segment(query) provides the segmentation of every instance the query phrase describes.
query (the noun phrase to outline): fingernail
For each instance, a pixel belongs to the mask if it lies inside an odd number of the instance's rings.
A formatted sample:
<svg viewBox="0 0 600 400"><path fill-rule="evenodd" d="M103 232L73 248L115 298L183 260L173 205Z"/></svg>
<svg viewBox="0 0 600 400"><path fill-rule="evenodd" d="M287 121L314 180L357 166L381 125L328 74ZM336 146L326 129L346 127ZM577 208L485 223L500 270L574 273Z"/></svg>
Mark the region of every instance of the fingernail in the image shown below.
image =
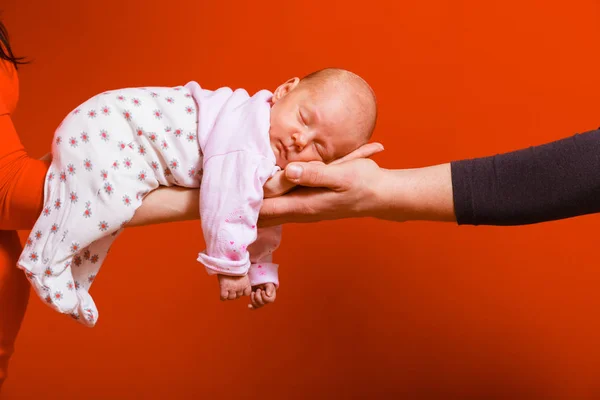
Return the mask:
<svg viewBox="0 0 600 400"><path fill-rule="evenodd" d="M291 165L286 168L286 176L291 179L299 179L302 174L303 170L302 166L296 165Z"/></svg>

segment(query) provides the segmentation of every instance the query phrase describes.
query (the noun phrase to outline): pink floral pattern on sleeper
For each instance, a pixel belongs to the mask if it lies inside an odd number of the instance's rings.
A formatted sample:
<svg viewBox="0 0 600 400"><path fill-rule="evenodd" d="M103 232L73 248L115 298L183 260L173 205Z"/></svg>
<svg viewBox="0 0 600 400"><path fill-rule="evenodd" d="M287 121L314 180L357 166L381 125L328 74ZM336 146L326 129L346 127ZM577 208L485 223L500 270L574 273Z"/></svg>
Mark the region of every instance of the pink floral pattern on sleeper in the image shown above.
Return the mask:
<svg viewBox="0 0 600 400"><path fill-rule="evenodd" d="M159 186L201 187L201 204L202 226L207 248L197 257L209 273L249 274L255 285L269 281L278 284L277 265L272 263L272 253L279 244L281 227L257 230L256 223L262 199L262 185L277 170L268 138L270 92L262 91L251 97L245 91L222 88L215 91L204 90L194 81L186 85L173 88L132 88L109 91L93 97L72 111L57 128L53 142L53 161L47 174L43 211L35 225L18 262L40 298L57 311L69 315L86 326L94 326L98 318L98 310L89 291L113 242L140 205L145 195Z"/></svg>

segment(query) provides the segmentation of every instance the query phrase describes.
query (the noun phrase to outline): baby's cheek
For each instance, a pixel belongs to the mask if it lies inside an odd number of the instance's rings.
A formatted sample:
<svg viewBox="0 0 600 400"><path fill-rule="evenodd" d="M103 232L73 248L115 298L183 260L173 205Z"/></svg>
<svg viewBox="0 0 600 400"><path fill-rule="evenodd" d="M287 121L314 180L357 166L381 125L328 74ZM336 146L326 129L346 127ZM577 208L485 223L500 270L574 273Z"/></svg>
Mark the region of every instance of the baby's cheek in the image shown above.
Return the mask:
<svg viewBox="0 0 600 400"><path fill-rule="evenodd" d="M281 158L282 157L277 157L276 160L276 164L279 168L283 169L291 162Z"/></svg>
<svg viewBox="0 0 600 400"><path fill-rule="evenodd" d="M304 162L319 161L323 161L318 152L308 148L305 148L302 152L293 154L290 154L288 158L290 163L291 162Z"/></svg>

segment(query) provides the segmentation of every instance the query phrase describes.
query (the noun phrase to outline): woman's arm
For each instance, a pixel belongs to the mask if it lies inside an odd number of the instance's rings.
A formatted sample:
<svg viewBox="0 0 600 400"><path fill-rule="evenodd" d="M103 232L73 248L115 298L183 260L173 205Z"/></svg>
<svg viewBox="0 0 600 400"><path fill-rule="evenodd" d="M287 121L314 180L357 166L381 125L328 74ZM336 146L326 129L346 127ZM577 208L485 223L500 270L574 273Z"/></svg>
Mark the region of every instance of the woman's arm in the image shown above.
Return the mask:
<svg viewBox="0 0 600 400"><path fill-rule="evenodd" d="M189 189L175 186L169 187L162 186L151 192L143 199L142 204L137 210L133 218L127 225L127 227L132 227L171 222L194 220L199 220L199 189ZM48 153L39 159L49 165L52 159L52 154Z"/></svg>
<svg viewBox="0 0 600 400"><path fill-rule="evenodd" d="M127 225L127 227L132 227L171 222L194 220L199 220L200 216L199 211L199 189L191 189L179 187L166 187L162 186L151 192L143 199L142 204L137 210L132 219Z"/></svg>

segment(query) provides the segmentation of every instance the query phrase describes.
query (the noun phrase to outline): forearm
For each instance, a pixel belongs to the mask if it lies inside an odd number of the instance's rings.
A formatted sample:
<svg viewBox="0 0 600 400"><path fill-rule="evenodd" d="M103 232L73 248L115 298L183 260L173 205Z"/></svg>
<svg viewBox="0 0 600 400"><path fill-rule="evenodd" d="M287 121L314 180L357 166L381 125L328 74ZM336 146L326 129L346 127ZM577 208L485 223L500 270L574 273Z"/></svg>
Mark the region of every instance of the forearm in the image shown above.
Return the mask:
<svg viewBox="0 0 600 400"><path fill-rule="evenodd" d="M377 203L381 205L374 213L374 217L387 220L402 221L418 220L425 221L456 221L453 204L453 196L450 164L443 164L434 166L414 169L392 170L382 170L382 177L376 188Z"/></svg>
<svg viewBox="0 0 600 400"><path fill-rule="evenodd" d="M593 213L600 212L600 131L591 131L546 144L494 156L454 162L452 164L452 178L454 189L454 200L458 224L487 225L522 225L566 218Z"/></svg>
<svg viewBox="0 0 600 400"><path fill-rule="evenodd" d="M168 187L161 186L147 195L131 220L126 227L135 227L163 223L196 220L200 219L199 203L200 201L200 192L199 188L185 188L172 186ZM275 183L274 190L279 190Z"/></svg>
<svg viewBox="0 0 600 400"><path fill-rule="evenodd" d="M407 170L384 170L378 192L380 197L378 203L384 206L374 215L380 218L401 221L411 220L456 221L460 224L483 225L523 225L567 218L600 212L600 130L579 134L550 143L492 156L459 161L430 167Z"/></svg>
<svg viewBox="0 0 600 400"><path fill-rule="evenodd" d="M126 226L133 227L172 222L195 220L199 220L199 188L193 188L195 189L172 186L168 187L161 186L150 193L143 199L142 204L136 211L133 218ZM51 153L47 153L40 160L47 166L51 163L52 159ZM39 207L41 211L41 202Z"/></svg>
<svg viewBox="0 0 600 400"><path fill-rule="evenodd" d="M126 226L131 227L170 222L193 220L199 220L199 189L190 189L178 187L160 187L150 193L143 199L142 204L138 209L132 219Z"/></svg>
<svg viewBox="0 0 600 400"><path fill-rule="evenodd" d="M159 188L151 192L143 199L142 204L135 214L133 218L127 225L127 227L143 226L147 225L200 219L199 203L200 201L200 192L199 188L192 189L173 186L169 187L160 186ZM267 182L265 186L265 197L275 197L290 189L293 185L278 175L279 179Z"/></svg>

